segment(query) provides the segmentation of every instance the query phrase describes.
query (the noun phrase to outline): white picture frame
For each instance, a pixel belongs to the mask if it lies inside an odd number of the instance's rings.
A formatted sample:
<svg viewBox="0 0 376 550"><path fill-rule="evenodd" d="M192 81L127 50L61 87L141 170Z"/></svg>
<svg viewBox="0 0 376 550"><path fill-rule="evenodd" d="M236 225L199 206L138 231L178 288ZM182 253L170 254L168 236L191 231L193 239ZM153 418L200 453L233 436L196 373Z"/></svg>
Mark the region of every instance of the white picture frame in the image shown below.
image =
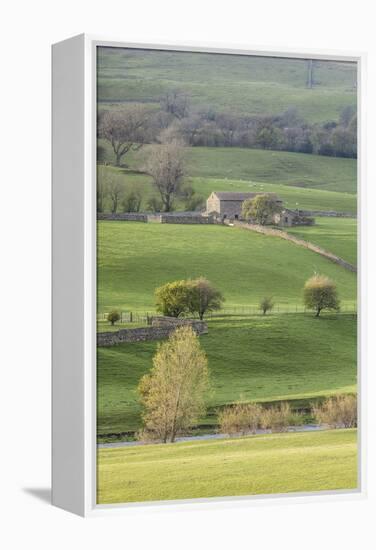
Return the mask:
<svg viewBox="0 0 376 550"><path fill-rule="evenodd" d="M364 206L366 202L364 147L365 131L365 75L366 57L364 53L347 53L327 51L273 50L217 44L137 44L103 39L83 34L52 45L52 211L53 215L52 294L53 299L52 360L52 501L54 505L82 516L89 516L127 510L145 506L157 508L161 506L203 506L207 507L242 506L264 503L272 498L274 502L309 501L320 499L364 498L366 492L366 397L365 393L366 367L365 349L366 289L364 259L366 218ZM96 160L96 50L97 46L106 46L198 52L354 61L358 67L358 135L359 139L358 172L358 309L358 383L359 393L358 486L357 490L263 496L232 497L132 504L96 505L96 194L95 190Z"/></svg>

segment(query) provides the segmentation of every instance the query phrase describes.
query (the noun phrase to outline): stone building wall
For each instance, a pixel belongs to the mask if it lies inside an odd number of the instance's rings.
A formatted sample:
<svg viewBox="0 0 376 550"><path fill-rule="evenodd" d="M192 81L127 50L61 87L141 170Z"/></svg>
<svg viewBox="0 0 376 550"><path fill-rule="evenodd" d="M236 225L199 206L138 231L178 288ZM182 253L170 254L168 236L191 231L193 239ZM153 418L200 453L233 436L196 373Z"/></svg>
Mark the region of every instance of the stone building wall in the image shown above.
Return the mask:
<svg viewBox="0 0 376 550"><path fill-rule="evenodd" d="M122 329L114 332L107 332L97 333L97 346L104 347L116 345L121 343L130 342L151 341L166 338L177 328L181 326L191 326L197 335L206 334L208 330L206 322L192 319L180 319L168 317L152 317L152 326Z"/></svg>

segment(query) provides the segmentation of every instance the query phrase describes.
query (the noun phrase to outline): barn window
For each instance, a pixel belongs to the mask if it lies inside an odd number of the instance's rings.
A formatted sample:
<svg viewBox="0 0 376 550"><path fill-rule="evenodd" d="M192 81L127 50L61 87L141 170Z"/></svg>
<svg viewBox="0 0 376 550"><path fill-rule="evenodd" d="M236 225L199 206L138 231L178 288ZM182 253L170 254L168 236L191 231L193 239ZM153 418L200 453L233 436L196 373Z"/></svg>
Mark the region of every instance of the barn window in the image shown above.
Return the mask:
<svg viewBox="0 0 376 550"><path fill-rule="evenodd" d="M288 221L288 217L285 217L285 223L288 223L289 219Z"/></svg>
<svg viewBox="0 0 376 550"><path fill-rule="evenodd" d="M235 219L238 219L238 214L235 214L234 218L235 216Z"/></svg>

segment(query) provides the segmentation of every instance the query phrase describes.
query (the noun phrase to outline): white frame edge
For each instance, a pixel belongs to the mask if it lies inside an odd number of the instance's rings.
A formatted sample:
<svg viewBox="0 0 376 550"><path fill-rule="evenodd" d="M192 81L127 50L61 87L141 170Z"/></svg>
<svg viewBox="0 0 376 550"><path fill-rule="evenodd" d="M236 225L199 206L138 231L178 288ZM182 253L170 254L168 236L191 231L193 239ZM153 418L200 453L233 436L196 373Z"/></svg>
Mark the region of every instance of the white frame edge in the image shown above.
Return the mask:
<svg viewBox="0 0 376 550"><path fill-rule="evenodd" d="M142 513L145 509L151 510L182 509L196 507L208 509L270 504L283 504L364 498L366 494L366 341L365 320L366 273L364 269L366 222L365 155L365 53L283 49L207 43L163 44L127 43L120 40L107 40L83 34L53 45L52 53L53 62L52 79L53 108L52 112L53 248L52 270L53 274L52 431L52 501L55 505L82 516L94 516L106 514ZM306 58L358 62L358 113L359 117L358 194L358 371L359 405L358 488L354 490L237 497L218 497L200 499L108 505L96 505L96 200L96 50L98 46L168 50L227 54Z"/></svg>

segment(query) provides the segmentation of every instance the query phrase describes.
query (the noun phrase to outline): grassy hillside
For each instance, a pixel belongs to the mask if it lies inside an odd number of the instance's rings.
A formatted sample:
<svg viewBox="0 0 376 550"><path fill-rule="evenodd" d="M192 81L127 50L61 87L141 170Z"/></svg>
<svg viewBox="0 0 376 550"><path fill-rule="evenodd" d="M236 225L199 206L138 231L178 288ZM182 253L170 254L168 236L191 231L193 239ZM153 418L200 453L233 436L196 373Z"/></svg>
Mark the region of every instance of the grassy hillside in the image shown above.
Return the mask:
<svg viewBox="0 0 376 550"><path fill-rule="evenodd" d="M311 188L320 190L335 191L355 194L357 190L357 161L353 159L341 158L290 152L255 149L224 147L186 147L186 171L189 176L195 177L253 181L268 183L274 183L305 188ZM133 170L139 170L143 163L143 158L147 153L148 147L146 146L138 153L130 153L124 158L124 162ZM99 140L100 145L104 148L107 162L114 163L114 155L110 146L105 140Z"/></svg>
<svg viewBox="0 0 376 550"><path fill-rule="evenodd" d="M98 100L100 104L117 102L140 101L153 104L158 102L160 97L167 91L176 88L188 92L194 105L211 105L217 110L229 110L228 98L231 97L231 112L243 114L276 114L292 106L296 106L307 121L314 122L336 120L344 107L356 104L356 91L354 87L356 80L356 65L351 63L316 61L314 72L316 84L313 89L307 89L307 61L298 59L280 59L269 57L257 57L180 52L136 50L113 48L99 48L98 53Z"/></svg>
<svg viewBox="0 0 376 550"><path fill-rule="evenodd" d="M354 265L356 265L357 259L357 223L356 219L337 218L327 218L317 217L315 226L309 227L297 227L287 228L287 231L299 237L312 242L338 255Z"/></svg>
<svg viewBox="0 0 376 550"><path fill-rule="evenodd" d="M286 399L309 400L315 397L356 391L356 320L353 315L345 314L336 315L328 314L319 319L307 314L277 314L264 317L260 314L243 318L222 318L209 320L209 333L200 337L200 342L207 355L211 374L212 392L207 399L209 409L207 416L202 422L201 426L216 424L216 407L236 401L242 395L246 400L269 401ZM109 348L98 348L98 434L129 432L140 428L140 409L138 401L137 388L139 380L150 368L157 345L156 341L124 344Z"/></svg>
<svg viewBox="0 0 376 550"><path fill-rule="evenodd" d="M299 153L241 148L215 148L193 147L187 149L187 171L189 175L196 176L248 180L252 181L290 185L299 187L350 193L356 193L356 160Z"/></svg>
<svg viewBox="0 0 376 550"><path fill-rule="evenodd" d="M98 482L97 503L105 503L128 502L244 495L270 494L345 489L355 489L357 485L357 436L355 430L334 430L325 432L286 434L276 434L236 439L182 443L125 448L99 449L98 454Z"/></svg>
<svg viewBox="0 0 376 550"><path fill-rule="evenodd" d="M345 304L353 304L356 298L356 275L314 253L283 240L254 233L233 227L217 226L177 225L111 221L98 223L98 311L103 312L115 307L127 311L154 311L154 289L167 281L206 275L223 293L228 307L258 304L261 297L272 293L277 304L301 304L302 289L306 279L316 271L328 275L337 282L340 297Z"/></svg>
<svg viewBox="0 0 376 550"><path fill-rule="evenodd" d="M352 194L335 192L316 189L307 189L282 185L275 183L261 183L227 179L205 178L192 178L190 181L195 190L206 199L212 191L239 191L262 192L273 192L278 194L283 200L284 206L293 209L324 210L324 211L333 210L339 212L348 212L356 215L357 203L356 196Z"/></svg>

